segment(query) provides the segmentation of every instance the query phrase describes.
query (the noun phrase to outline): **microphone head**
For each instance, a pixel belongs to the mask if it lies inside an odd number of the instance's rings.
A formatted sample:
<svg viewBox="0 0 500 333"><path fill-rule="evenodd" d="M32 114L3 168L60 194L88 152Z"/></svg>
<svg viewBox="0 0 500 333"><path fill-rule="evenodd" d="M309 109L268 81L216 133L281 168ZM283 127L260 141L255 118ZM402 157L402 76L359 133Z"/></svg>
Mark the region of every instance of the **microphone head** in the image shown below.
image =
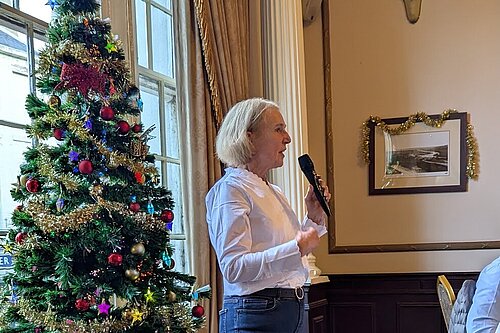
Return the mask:
<svg viewBox="0 0 500 333"><path fill-rule="evenodd" d="M303 172L309 171L314 171L314 165L312 160L307 153L298 158L298 160L300 167Z"/></svg>

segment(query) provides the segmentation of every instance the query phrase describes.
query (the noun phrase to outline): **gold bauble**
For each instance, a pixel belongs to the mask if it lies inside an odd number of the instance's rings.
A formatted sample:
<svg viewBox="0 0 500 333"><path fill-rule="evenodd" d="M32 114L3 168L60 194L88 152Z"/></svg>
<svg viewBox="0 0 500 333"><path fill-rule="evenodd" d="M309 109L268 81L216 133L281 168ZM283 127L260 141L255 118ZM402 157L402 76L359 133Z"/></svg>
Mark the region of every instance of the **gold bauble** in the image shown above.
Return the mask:
<svg viewBox="0 0 500 333"><path fill-rule="evenodd" d="M125 272L125 276L132 281L134 281L138 278L139 278L140 273L135 269L127 269Z"/></svg>
<svg viewBox="0 0 500 333"><path fill-rule="evenodd" d="M61 100L58 96L54 95L51 95L48 100L47 104L48 104L50 108L55 109L55 108L59 108L61 104Z"/></svg>
<svg viewBox="0 0 500 333"><path fill-rule="evenodd" d="M19 179L20 181L21 186L25 187L23 186L25 186L28 179L28 176L26 175L21 175Z"/></svg>
<svg viewBox="0 0 500 333"><path fill-rule="evenodd" d="M143 244L144 243L137 243L131 247L131 253L136 255L143 256L145 252L145 248Z"/></svg>
<svg viewBox="0 0 500 333"><path fill-rule="evenodd" d="M168 300L171 302L175 302L176 300L176 295L173 291L169 291L168 294Z"/></svg>

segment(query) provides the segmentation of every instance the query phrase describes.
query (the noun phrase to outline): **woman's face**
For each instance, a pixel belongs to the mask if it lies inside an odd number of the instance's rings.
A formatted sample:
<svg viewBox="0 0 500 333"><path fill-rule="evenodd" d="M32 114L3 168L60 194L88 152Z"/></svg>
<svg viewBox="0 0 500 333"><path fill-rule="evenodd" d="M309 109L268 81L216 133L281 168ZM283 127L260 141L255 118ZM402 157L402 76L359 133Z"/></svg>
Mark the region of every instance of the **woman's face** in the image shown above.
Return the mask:
<svg viewBox="0 0 500 333"><path fill-rule="evenodd" d="M264 172L264 173L273 168L279 167L283 165L284 153L286 149L286 145L290 143L291 139L285 128L287 128L282 115L277 108L269 108L263 112L261 120L253 131L248 133L250 139L254 147L254 154L251 159L250 163L255 166L257 170Z"/></svg>

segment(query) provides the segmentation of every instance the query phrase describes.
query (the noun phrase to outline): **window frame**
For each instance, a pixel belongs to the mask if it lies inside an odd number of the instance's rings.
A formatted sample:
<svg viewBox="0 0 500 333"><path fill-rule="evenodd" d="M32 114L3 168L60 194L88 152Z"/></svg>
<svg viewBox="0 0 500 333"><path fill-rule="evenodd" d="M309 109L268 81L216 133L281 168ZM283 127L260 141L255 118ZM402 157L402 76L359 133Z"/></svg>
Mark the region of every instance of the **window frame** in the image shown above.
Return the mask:
<svg viewBox="0 0 500 333"><path fill-rule="evenodd" d="M147 53L147 68L139 64L139 54L136 52L134 61L136 66L136 72L137 78L142 77L148 80L155 81L158 85L159 109L159 119L160 145L160 154L154 154L156 161L161 162L162 185L169 188L167 166L168 163L176 164L182 167L181 153L179 148L179 158L174 158L167 155L166 146L167 135L165 127L166 110L165 109L165 93L167 89L174 92L172 95L175 100L177 99L176 94L177 89L175 77L175 68L173 69L174 73L173 78L152 69L154 62L152 27L152 7L154 6L172 17L172 23L175 18L173 13L172 4L170 1L170 9L154 0L137 0L142 1L145 6L146 39ZM171 232L171 239L185 241L187 240L184 221L181 217L177 217L175 223L183 223L183 234ZM136 0L133 1L135 15L133 19L134 32L137 34L137 11ZM174 105L177 113L177 118L178 136L180 133L179 115L176 102ZM177 198L176 205L182 204L182 195L181 198ZM134 46L138 50L138 41L135 37ZM188 267L188 260L185 261L184 266ZM181 184L184 182L181 172ZM172 44L174 44L174 38L172 35ZM180 136L177 141L180 143ZM174 57L176 52L173 52Z"/></svg>
<svg viewBox="0 0 500 333"><path fill-rule="evenodd" d="M36 65L35 46L35 37L40 40L46 40L46 32L49 24L37 18L25 13L18 9L1 2L0 3L0 15L1 25L9 29L16 30L26 34L26 58L23 56L17 56L22 60L26 61L27 71L27 75L29 90L26 94L27 96L28 93L37 95L35 69ZM26 124L8 120L0 119L0 126L16 129L25 129ZM7 222L5 226L0 228L0 237L7 235L11 226L11 222ZM37 142L33 139L30 145L34 146ZM12 179L16 179L16 175L12 175ZM18 3L16 0L14 4Z"/></svg>

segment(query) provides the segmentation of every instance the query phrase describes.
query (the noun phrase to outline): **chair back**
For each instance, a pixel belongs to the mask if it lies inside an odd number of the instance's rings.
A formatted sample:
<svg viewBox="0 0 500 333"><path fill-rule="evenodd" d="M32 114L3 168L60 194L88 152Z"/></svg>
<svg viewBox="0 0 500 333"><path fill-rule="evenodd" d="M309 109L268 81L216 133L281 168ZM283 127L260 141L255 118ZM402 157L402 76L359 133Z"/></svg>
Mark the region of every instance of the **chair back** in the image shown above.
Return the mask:
<svg viewBox="0 0 500 333"><path fill-rule="evenodd" d="M455 294L447 278L443 275L439 275L437 279L437 293L445 323L448 331L449 331L449 323L453 305L455 301Z"/></svg>

